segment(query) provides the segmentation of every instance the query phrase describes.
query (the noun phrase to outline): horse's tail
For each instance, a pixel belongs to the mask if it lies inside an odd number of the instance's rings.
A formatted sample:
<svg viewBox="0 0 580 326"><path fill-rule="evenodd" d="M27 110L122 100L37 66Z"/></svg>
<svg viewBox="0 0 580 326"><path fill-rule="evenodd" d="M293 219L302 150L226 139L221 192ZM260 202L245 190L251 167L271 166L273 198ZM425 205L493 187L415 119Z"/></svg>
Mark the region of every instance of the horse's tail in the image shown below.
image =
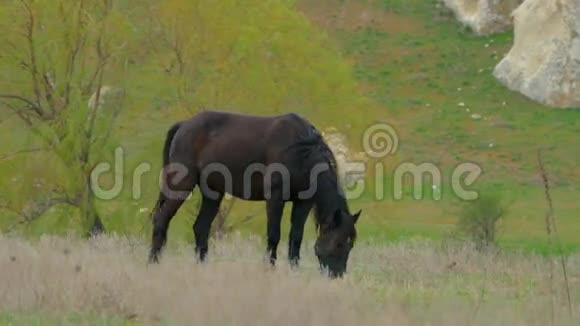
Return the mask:
<svg viewBox="0 0 580 326"><path fill-rule="evenodd" d="M169 162L169 157L171 146L173 140L175 135L179 129L181 123L176 123L167 132L165 141L163 149L162 158L163 164L162 169L166 169L165 168ZM162 189L159 194L159 196L155 206L150 213L152 218L155 213L167 199ZM165 179L165 172L162 175L163 181L161 182L165 182L164 177Z"/></svg>
<svg viewBox="0 0 580 326"><path fill-rule="evenodd" d="M165 167L169 162L169 155L171 144L172 141L180 126L180 123L175 123L168 131L166 137L163 150L163 166Z"/></svg>

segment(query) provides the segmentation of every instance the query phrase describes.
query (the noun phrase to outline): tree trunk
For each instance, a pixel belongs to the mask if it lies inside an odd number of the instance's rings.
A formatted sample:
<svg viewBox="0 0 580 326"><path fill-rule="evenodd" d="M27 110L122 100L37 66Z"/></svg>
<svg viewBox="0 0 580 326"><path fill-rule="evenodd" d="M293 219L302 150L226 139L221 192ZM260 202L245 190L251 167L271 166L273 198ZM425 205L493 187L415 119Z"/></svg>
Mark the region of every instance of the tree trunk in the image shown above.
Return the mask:
<svg viewBox="0 0 580 326"><path fill-rule="evenodd" d="M89 218L88 221L92 221L92 225L90 225L89 230L87 236L92 237L98 235L106 233L104 232L106 231L101 219L93 205L93 209L89 211L92 216L86 216Z"/></svg>
<svg viewBox="0 0 580 326"><path fill-rule="evenodd" d="M83 197L81 205L81 209L84 227L87 232L85 236L92 237L102 234L106 231L101 219L95 206L95 197L91 190L90 175L87 179L86 188Z"/></svg>

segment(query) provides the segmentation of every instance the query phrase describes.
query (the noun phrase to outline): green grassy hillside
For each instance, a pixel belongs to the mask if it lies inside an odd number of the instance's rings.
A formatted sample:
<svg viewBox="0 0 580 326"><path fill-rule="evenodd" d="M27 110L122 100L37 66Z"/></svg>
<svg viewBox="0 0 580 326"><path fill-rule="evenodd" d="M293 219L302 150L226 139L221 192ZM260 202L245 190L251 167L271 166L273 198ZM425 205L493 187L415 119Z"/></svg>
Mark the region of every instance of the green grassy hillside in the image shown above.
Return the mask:
<svg viewBox="0 0 580 326"><path fill-rule="evenodd" d="M541 247L545 237L544 217L547 206L538 167L536 151L543 148L545 165L552 183L552 194L561 237L572 247L578 247L580 199L580 147L577 139L580 134L580 111L552 109L529 100L520 94L509 91L495 80L491 71L511 47L513 36L511 32L485 37L477 37L460 25L452 15L438 6L437 1L410 0L356 1L324 1L302 0L299 6L301 11L340 44L343 55L353 63L356 77L370 97L382 106L384 113L374 118L387 121L396 128L399 138L399 150L389 166L396 167L400 162L434 163L443 171L444 181L448 181L452 168L461 162L475 162L485 171L476 184L490 192L501 192L509 203L509 212L501 226L501 242L507 246ZM412 199L410 194L402 201L393 200L389 188L393 180L387 180L387 200L377 202L369 197L353 203L364 206L367 218L363 234L392 239L414 234L441 236L455 223L455 208L460 204L448 187L444 188L441 201L426 199L418 201ZM481 119L473 119L472 114L480 115ZM392 176L392 169L385 175Z"/></svg>
<svg viewBox="0 0 580 326"><path fill-rule="evenodd" d="M228 110L268 114L295 110L323 127L336 126L346 133L352 146L360 148L365 127L379 121L387 122L395 128L399 139L398 151L384 160L384 199L377 200L372 189L376 181L370 165L364 195L349 202L353 210L364 209L359 228L361 241L392 241L417 235L438 238L445 237L454 227L461 202L450 189L451 171L461 162L474 162L485 171L473 188L502 194L509 205L509 211L500 227L499 242L506 247L537 249L543 250L546 244L544 218L547 206L537 164L536 150L542 147L546 167L551 181L554 208L557 216L559 236L568 250L580 249L580 201L580 145L580 110L561 110L545 107L503 87L492 77L492 70L510 48L513 38L511 32L485 37L475 37L432 0L298 0L295 13L284 7L261 7L261 11L273 9L270 18L291 17L288 24L266 29L269 15L247 11L234 23L242 26L248 17L256 17L253 27L240 32L250 46L268 47L270 43L259 42L258 30L263 28L269 39L289 34L294 42L280 42L277 46L280 63L289 62L296 56L304 59L294 66L261 66L263 57L255 57L249 47L239 47L241 61L221 57L220 43L205 47L211 57L208 64L218 66L202 89L206 103ZM98 202L105 223L112 232L149 234L148 209L154 205L162 142L167 129L173 121L187 117L196 111L199 100L194 94L191 101L167 104L160 94L172 92L171 85L140 78L140 70L150 70L155 65L148 62L127 74L134 83L126 83L134 97L133 105L146 107L127 112L115 132L127 154L126 170L131 171L142 162L150 162L152 170L143 176L142 197L131 199L132 175L126 175L124 191L119 199ZM412 189L408 187L402 200L395 200L393 186L395 168L405 162L417 164L428 162L437 166L443 174L442 200L431 200L431 188L426 186L426 198L417 201L411 197ZM227 222L243 232L265 235L265 204L237 201ZM197 192L171 223L169 239L192 239L191 228L196 211ZM28 226L29 233L64 232L76 224L67 211L56 211L51 215ZM7 152L22 145L15 141L3 147ZM212 92L227 94L230 89L232 95L213 100ZM298 81L287 81L283 89L276 86L286 76ZM293 100L281 101L286 93L299 94ZM18 134L18 127L2 131L6 134ZM287 234L289 221L286 217L283 234ZM153 60L155 64L166 59L160 55ZM245 76L240 83L232 72ZM236 224L249 215L254 216L247 222ZM310 224L306 232L310 238L313 231ZM358 89L368 98L361 99ZM266 82L259 76L271 76ZM216 80L221 88L212 88ZM228 34L227 40L236 38Z"/></svg>

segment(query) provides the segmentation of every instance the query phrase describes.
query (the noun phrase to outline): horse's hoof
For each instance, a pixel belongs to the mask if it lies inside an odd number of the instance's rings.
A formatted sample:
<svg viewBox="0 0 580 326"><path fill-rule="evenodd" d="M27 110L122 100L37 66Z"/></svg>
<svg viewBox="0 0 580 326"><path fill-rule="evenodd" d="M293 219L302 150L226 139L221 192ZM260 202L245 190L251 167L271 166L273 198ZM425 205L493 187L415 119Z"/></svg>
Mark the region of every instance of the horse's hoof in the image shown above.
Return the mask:
<svg viewBox="0 0 580 326"><path fill-rule="evenodd" d="M159 259L157 255L150 255L148 259L148 264L159 264Z"/></svg>
<svg viewBox="0 0 580 326"><path fill-rule="evenodd" d="M290 266L290 270L295 271L299 269L299 263L298 261L293 259L294 260L290 260L289 265Z"/></svg>

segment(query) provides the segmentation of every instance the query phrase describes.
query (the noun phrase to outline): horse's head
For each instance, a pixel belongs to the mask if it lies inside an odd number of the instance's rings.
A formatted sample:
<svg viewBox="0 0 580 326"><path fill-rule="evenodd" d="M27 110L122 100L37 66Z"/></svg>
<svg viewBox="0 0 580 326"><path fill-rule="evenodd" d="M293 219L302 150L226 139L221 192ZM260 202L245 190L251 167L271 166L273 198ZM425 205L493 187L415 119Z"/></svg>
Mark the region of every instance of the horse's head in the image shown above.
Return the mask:
<svg viewBox="0 0 580 326"><path fill-rule="evenodd" d="M342 275L346 272L348 259L350 252L353 247L356 236L356 232L355 225L360 215L361 211L353 215L341 209L337 209L332 215L327 217L324 222L320 224L320 231L315 246L315 253L318 258L321 268L327 270L331 278L342 277Z"/></svg>

